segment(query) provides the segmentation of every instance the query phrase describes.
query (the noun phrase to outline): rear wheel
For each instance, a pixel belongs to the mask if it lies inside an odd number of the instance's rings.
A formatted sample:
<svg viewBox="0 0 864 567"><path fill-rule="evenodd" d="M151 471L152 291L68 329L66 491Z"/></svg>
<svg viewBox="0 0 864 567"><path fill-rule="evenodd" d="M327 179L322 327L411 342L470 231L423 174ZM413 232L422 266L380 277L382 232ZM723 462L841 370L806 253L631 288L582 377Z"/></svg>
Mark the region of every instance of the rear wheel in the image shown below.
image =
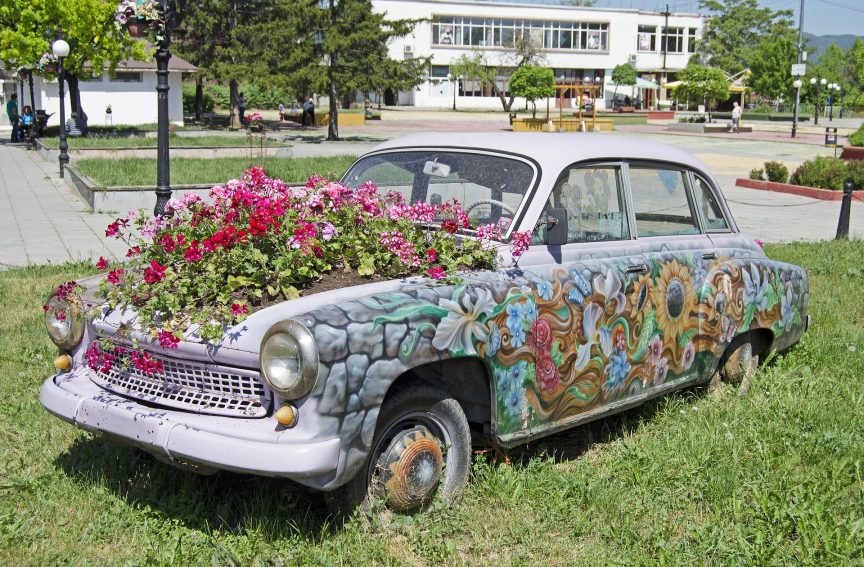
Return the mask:
<svg viewBox="0 0 864 567"><path fill-rule="evenodd" d="M471 463L471 446L469 425L459 402L434 387L418 386L397 391L382 406L371 450L363 467L356 476L342 487L325 495L332 512L342 515L349 513L359 505L369 510L375 502L381 502L397 512L409 513L418 510L436 498L449 503L458 498L467 482Z"/></svg>
<svg viewBox="0 0 864 567"><path fill-rule="evenodd" d="M747 337L742 337L739 341L730 345L729 353L720 369L720 377L726 382L738 387L739 393L746 393L750 380L755 373L760 362L760 353L756 345Z"/></svg>

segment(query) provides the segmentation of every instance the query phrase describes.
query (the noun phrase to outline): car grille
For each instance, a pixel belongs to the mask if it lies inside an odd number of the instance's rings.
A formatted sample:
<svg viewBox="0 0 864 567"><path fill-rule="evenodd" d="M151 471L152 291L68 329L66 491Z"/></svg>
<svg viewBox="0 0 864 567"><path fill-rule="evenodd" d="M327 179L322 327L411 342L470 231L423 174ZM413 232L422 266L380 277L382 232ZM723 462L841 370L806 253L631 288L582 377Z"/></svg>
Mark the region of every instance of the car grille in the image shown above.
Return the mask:
<svg viewBox="0 0 864 567"><path fill-rule="evenodd" d="M128 354L119 354L107 373L99 370L91 374L93 381L102 387L115 393L157 405L205 414L251 418L266 416L272 398L269 389L264 386L258 372L187 361L181 361L151 354L151 357L162 362L163 372L149 375L142 372L129 363Z"/></svg>

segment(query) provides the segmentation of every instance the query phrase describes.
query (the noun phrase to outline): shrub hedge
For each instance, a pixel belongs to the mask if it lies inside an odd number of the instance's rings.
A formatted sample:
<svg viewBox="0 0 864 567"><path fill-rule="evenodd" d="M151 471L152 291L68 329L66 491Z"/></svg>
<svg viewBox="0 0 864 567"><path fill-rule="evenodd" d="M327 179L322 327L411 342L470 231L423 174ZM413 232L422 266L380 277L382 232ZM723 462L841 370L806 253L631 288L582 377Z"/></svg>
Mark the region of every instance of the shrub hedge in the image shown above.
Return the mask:
<svg viewBox="0 0 864 567"><path fill-rule="evenodd" d="M857 160L845 161L837 158L820 156L803 163L791 176L790 183L797 185L842 191L844 182L848 179L852 181L856 190L864 189L864 161Z"/></svg>

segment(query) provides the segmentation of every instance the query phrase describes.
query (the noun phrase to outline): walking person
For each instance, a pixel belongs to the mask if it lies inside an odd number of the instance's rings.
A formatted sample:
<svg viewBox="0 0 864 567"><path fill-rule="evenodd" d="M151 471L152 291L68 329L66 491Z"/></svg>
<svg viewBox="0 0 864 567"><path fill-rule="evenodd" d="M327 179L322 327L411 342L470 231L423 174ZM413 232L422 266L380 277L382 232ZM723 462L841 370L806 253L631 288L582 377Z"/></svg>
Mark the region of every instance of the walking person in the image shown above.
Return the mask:
<svg viewBox="0 0 864 567"><path fill-rule="evenodd" d="M285 106L281 101L278 106L279 116L279 120L280 122L284 122L285 118L285 110L286 110Z"/></svg>
<svg viewBox="0 0 864 567"><path fill-rule="evenodd" d="M739 131L740 120L742 115L742 111L738 103L734 101L733 106L731 121L729 131L734 133L738 133Z"/></svg>
<svg viewBox="0 0 864 567"><path fill-rule="evenodd" d="M303 103L304 125L308 119L308 123L311 127L315 125L315 120L314 111L315 107L314 102L311 96Z"/></svg>
<svg viewBox="0 0 864 567"><path fill-rule="evenodd" d="M18 109L17 97L17 93L12 93L6 105L6 112L12 127L11 142L15 142L19 141L19 127L20 117Z"/></svg>

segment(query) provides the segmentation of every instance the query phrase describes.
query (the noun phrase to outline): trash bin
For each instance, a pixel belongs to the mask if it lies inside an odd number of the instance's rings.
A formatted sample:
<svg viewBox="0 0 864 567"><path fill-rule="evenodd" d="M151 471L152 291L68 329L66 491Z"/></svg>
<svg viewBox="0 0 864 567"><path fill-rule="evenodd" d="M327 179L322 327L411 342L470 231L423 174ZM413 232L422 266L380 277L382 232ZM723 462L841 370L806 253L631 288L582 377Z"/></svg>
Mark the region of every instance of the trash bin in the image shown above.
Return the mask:
<svg viewBox="0 0 864 567"><path fill-rule="evenodd" d="M824 141L826 147L837 147L837 127L826 127L825 130L825 143Z"/></svg>

